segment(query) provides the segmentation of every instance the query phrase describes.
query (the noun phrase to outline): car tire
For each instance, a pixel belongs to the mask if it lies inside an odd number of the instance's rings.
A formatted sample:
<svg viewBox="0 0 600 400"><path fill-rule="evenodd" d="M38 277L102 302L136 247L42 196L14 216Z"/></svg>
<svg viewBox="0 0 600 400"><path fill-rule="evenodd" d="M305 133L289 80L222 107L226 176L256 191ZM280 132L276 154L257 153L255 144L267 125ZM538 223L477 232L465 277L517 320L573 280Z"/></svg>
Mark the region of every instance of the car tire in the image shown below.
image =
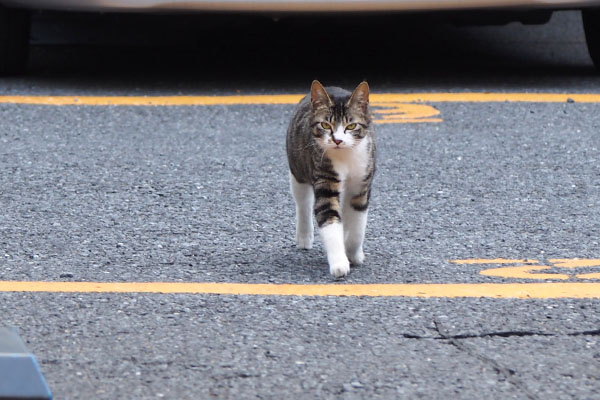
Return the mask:
<svg viewBox="0 0 600 400"><path fill-rule="evenodd" d="M31 24L30 19L30 13L26 10L8 8L0 6L0 75L18 74L25 72L27 65L29 49L29 44L30 28Z"/></svg>
<svg viewBox="0 0 600 400"><path fill-rule="evenodd" d="M586 9L582 10L582 17L586 40L589 53L597 69L600 70L600 8L595 8L593 9Z"/></svg>

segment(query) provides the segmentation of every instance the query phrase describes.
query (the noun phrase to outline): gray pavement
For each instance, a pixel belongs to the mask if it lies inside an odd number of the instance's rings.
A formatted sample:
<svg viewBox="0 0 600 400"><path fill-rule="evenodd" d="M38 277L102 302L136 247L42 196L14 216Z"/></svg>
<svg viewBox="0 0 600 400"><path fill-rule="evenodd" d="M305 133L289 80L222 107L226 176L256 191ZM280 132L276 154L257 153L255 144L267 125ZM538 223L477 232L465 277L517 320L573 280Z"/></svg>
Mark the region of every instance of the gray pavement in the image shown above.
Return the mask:
<svg viewBox="0 0 600 400"><path fill-rule="evenodd" d="M536 300L230 296L209 295L0 293L0 323L17 326L29 349L36 355L56 398L330 398L593 399L600 396L599 300ZM332 283L319 239L311 252L296 250L293 240L293 201L288 191L284 136L293 105L201 106L197 107L45 106L0 104L0 276L2 280L53 281L152 281L274 283ZM449 263L451 259L498 258L538 259L542 265L552 258L599 258L598 245L600 103L435 103L443 123L376 125L380 152L366 242L367 261L340 283L409 283L530 282L479 275L482 266ZM545 26L465 27L432 26L431 31L445 36L417 38L401 57L386 65L384 55L402 47L375 33L361 40L371 43L372 68L354 65L316 68L289 49L307 48L299 38L306 27L287 27L293 45L278 47L280 37L250 52L246 44L264 38L260 25L225 52L223 61L209 57L237 34L220 37L199 56L195 48L74 46L61 43L60 35L46 43L35 35L30 76L0 79L0 94L46 94L109 95L302 93L314 77L328 84L353 86L358 79L368 78L376 92L471 91L600 92L600 82L586 53L578 13L561 13ZM264 64L247 57L250 53L269 57ZM42 19L33 32L47 32Z"/></svg>

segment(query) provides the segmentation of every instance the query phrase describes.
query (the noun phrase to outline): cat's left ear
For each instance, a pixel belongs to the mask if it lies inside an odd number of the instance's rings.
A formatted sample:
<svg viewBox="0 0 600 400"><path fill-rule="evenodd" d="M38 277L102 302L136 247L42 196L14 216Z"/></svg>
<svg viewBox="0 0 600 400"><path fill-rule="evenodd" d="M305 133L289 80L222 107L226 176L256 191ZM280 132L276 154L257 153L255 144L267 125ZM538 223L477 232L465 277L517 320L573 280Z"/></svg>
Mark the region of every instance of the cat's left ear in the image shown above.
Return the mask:
<svg viewBox="0 0 600 400"><path fill-rule="evenodd" d="M333 104L326 90L318 80L313 80L311 87L311 103L313 110L324 108L330 108Z"/></svg>
<svg viewBox="0 0 600 400"><path fill-rule="evenodd" d="M347 103L348 106L352 108L357 108L366 113L369 103L369 86L367 82L363 81L355 89Z"/></svg>

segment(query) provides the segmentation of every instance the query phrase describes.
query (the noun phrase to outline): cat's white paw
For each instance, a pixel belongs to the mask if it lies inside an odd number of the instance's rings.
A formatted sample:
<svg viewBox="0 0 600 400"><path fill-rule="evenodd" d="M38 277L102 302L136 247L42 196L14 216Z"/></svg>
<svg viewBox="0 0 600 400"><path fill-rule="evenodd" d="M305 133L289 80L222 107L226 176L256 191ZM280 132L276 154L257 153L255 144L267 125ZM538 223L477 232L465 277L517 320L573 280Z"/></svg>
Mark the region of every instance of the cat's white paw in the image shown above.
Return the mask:
<svg viewBox="0 0 600 400"><path fill-rule="evenodd" d="M330 274L336 278L340 278L345 276L349 273L350 269L350 264L347 258L345 257L339 259L330 261Z"/></svg>
<svg viewBox="0 0 600 400"><path fill-rule="evenodd" d="M347 254L347 255L350 262L355 265L362 265L364 261L365 257L364 253L361 248L358 250Z"/></svg>
<svg viewBox="0 0 600 400"><path fill-rule="evenodd" d="M310 234L308 235L297 235L296 239L298 248L303 249L311 249L313 245L314 239L314 234Z"/></svg>

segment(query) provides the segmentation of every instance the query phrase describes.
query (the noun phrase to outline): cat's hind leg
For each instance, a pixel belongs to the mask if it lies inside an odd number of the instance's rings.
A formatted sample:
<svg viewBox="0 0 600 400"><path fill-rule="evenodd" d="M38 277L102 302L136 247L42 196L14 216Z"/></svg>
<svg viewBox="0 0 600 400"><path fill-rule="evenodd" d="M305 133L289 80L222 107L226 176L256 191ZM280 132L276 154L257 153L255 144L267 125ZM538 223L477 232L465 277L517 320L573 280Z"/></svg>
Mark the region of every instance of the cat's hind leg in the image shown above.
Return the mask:
<svg viewBox="0 0 600 400"><path fill-rule="evenodd" d="M368 210L362 211L357 211L352 209L351 211L347 210L344 211L344 238L346 253L348 258L352 264L358 265L362 265L365 258L363 250L363 244L366 226Z"/></svg>
<svg viewBox="0 0 600 400"><path fill-rule="evenodd" d="M292 194L296 204L296 241L299 248L304 249L311 249L314 241L313 208L314 204L314 191L312 185L299 183L290 172L290 185Z"/></svg>

